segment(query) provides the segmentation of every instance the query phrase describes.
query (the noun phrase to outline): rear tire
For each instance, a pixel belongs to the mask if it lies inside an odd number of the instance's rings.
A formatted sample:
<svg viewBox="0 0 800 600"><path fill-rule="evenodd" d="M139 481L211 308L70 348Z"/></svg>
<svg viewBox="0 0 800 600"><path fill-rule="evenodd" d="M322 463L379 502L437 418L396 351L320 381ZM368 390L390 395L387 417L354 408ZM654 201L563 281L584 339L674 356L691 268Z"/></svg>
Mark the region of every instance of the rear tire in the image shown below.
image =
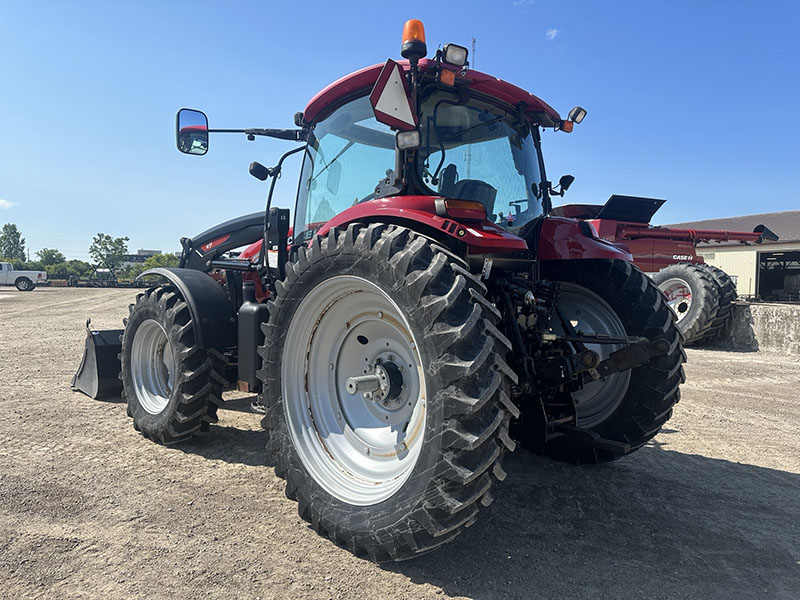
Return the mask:
<svg viewBox="0 0 800 600"><path fill-rule="evenodd" d="M15 285L18 290L23 292L26 291L32 291L35 287L34 283L29 278L25 277L20 277L15 281Z"/></svg>
<svg viewBox="0 0 800 600"><path fill-rule="evenodd" d="M723 333L731 318L732 314L733 301L737 298L737 291L734 283L731 277L721 269L709 264L698 265L703 268L712 278L716 285L716 292L719 299L719 307L709 332L702 342L710 341L719 337Z"/></svg>
<svg viewBox="0 0 800 600"><path fill-rule="evenodd" d="M665 296L668 304L676 314L678 328L684 336L684 343L688 345L699 342L711 333L720 305L720 299L717 286L713 278L702 265L684 263L669 265L653 275L652 279Z"/></svg>
<svg viewBox="0 0 800 600"><path fill-rule="evenodd" d="M576 394L584 393L588 412L577 405L578 425L591 430L605 438L628 444L631 453L652 439L671 416L673 407L680 398L679 385L685 380L682 365L686 358L681 346L681 337L674 323L674 317L662 295L648 277L626 261L590 260L543 262L542 277L564 283L566 292L584 298L590 303L592 297L601 299L582 313L567 313L565 319L575 320L579 331L586 313L604 315L609 308L616 317L609 319L612 331L621 323L623 335L645 337L651 341L662 337L671 343L667 354L630 370L613 374L605 379L591 382ZM558 460L576 463L596 463L619 459L622 455L591 446L578 444L566 437L559 437L547 442L544 453ZM589 349L608 353L612 350L596 345L586 344ZM600 330L585 333L605 333Z"/></svg>
<svg viewBox="0 0 800 600"><path fill-rule="evenodd" d="M485 288L461 263L432 242L401 226L351 224L346 230L335 229L299 251L297 261L286 265L286 279L277 283L277 295L269 304L270 321L264 325L263 368L259 371L267 413L268 449L276 461L276 474L286 480L286 496L298 501L298 512L319 533L356 554L378 561L407 559L446 543L475 521L479 507L491 503L491 484L505 475L499 463L504 451L515 447L508 435L509 420L518 414L507 393L516 377L502 358L511 344L494 326L499 314L484 298ZM346 389L346 378L372 370L373 363L390 366L374 357L382 357L403 367L401 403L385 405L392 395L370 399L359 392L351 395Z"/></svg>
<svg viewBox="0 0 800 600"><path fill-rule="evenodd" d="M130 313L122 338L121 365L122 369L123 395L127 402L128 415L133 418L134 428L148 438L163 444L170 444L186 440L208 423L216 421L216 408L221 404L222 392L226 384L223 375L224 365L219 354L212 350L207 350L196 343L193 324L187 303L172 285L151 288L137 296L137 302L130 307Z"/></svg>

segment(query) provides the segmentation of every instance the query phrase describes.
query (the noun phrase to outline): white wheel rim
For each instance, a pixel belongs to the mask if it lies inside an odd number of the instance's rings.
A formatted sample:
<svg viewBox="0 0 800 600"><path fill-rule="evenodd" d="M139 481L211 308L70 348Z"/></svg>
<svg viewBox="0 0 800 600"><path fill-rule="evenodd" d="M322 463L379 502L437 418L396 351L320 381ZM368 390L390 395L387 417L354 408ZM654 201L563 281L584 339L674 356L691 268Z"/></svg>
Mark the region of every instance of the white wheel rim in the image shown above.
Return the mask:
<svg viewBox="0 0 800 600"><path fill-rule="evenodd" d="M334 497L353 505L367 506L384 501L400 489L412 473L422 449L426 422L426 388L423 365L415 338L404 314L394 301L377 285L357 276L338 276L321 281L300 303L285 338L281 369L283 403L291 438L302 462L315 481ZM401 371L404 387L396 398L370 399L359 393L352 395L346 389L346 379L370 372L374 365L392 363Z"/></svg>
<svg viewBox="0 0 800 600"><path fill-rule="evenodd" d="M172 349L165 331L160 323L152 319L148 319L141 323L135 333L131 351L131 373L136 396L143 409L150 414L160 414L166 407L169 402L174 382L174 358Z"/></svg>
<svg viewBox="0 0 800 600"><path fill-rule="evenodd" d="M686 281L678 278L672 278L661 283L658 287L666 297L668 305L676 315L677 321L681 321L688 313L692 304L692 296L691 289Z"/></svg>
<svg viewBox="0 0 800 600"><path fill-rule="evenodd" d="M596 334L617 337L627 336L624 326L612 308L598 295L584 287L568 283L562 283L558 303L558 310L577 332L589 335ZM572 395L576 402L577 422L579 427L591 428L603 422L617 409L626 392L631 378L631 369L609 375L599 380L590 381ZM623 348L620 344L585 344L586 348L598 353L601 362L606 359L614 352ZM559 334L564 333L560 323L555 318L553 330Z"/></svg>

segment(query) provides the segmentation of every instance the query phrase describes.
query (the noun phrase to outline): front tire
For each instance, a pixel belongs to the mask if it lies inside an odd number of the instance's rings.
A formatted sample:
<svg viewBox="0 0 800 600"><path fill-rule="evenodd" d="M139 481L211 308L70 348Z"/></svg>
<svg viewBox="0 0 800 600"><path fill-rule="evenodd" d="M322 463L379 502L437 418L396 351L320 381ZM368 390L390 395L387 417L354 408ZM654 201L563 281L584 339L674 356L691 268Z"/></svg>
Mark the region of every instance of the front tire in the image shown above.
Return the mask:
<svg viewBox="0 0 800 600"><path fill-rule="evenodd" d="M318 532L355 553L376 561L408 559L451 540L476 519L479 505L489 505L492 481L505 478L500 463L503 452L515 446L508 436L509 420L519 413L508 397L509 386L516 378L502 358L511 344L493 325L499 314L484 298L485 288L461 263L427 239L403 227L352 224L345 230L333 230L299 251L297 261L287 265L286 280L277 283L277 296L269 305L270 320L264 327L262 378L269 433L268 448L276 460L276 474L286 479L286 496L297 500L299 513ZM351 377L375 374L379 365L394 373L394 393L348 392Z"/></svg>
<svg viewBox="0 0 800 600"><path fill-rule="evenodd" d="M148 438L163 444L173 444L188 439L206 423L216 421L216 408L221 404L222 392L226 383L222 375L224 367L218 353L201 347L196 343L193 324L187 304L172 285L151 288L137 296L137 302L130 307L130 313L122 338L121 364L122 368L123 396L127 402L128 415L132 417L135 429Z"/></svg>
<svg viewBox="0 0 800 600"><path fill-rule="evenodd" d="M685 380L682 365L685 359L680 336L674 322L674 317L662 295L649 278L631 264L624 261L592 260L543 262L542 275L548 279L562 282L562 298L558 303L563 315L578 331L616 336L640 336L652 340L663 338L671 343L668 353L630 370L615 373L603 379L590 382L577 392L577 425L598 433L603 438L629 444L631 453L652 439L671 416L673 407L680 398L679 385ZM574 463L598 463L621 458L621 454L577 443L566 437L558 437L547 443L544 452L553 458ZM597 351L604 358L621 347L586 344L587 348Z"/></svg>

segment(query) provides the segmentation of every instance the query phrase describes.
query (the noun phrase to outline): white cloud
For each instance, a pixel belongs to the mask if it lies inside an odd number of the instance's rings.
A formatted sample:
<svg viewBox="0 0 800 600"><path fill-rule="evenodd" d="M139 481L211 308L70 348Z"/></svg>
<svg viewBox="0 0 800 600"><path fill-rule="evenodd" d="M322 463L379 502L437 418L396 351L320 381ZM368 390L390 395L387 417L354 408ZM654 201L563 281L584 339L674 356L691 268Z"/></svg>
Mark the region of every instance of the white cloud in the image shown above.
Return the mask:
<svg viewBox="0 0 800 600"><path fill-rule="evenodd" d="M9 209L13 207L15 204L11 202L3 199L0 199L0 209Z"/></svg>
<svg viewBox="0 0 800 600"><path fill-rule="evenodd" d="M518 7L520 6L533 5L535 0L514 0L513 2L513 6Z"/></svg>
<svg viewBox="0 0 800 600"><path fill-rule="evenodd" d="M561 31L555 28L551 28L547 30L546 29L545 35L546 39L551 41L555 39L558 34Z"/></svg>

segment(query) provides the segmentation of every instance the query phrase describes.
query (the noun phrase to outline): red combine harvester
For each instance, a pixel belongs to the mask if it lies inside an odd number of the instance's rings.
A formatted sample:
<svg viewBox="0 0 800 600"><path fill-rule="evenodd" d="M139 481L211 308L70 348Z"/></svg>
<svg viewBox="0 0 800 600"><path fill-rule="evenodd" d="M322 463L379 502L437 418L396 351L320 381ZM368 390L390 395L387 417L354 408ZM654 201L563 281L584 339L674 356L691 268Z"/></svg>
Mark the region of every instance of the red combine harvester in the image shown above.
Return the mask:
<svg viewBox="0 0 800 600"><path fill-rule="evenodd" d="M270 168L251 163L250 174L271 182L266 211L230 221L183 242L182 268L150 270L164 279L136 298L121 337L121 378L129 415L142 435L163 444L183 441L215 421L227 386L259 391L276 474L286 480L286 492L315 530L356 553L377 560L401 560L430 550L456 537L492 499L492 483L505 477L500 458L519 442L544 455L575 463L595 463L619 458L646 444L670 417L683 379L684 354L673 314L657 287L633 265L631 253L599 237L588 222L550 215L552 193L562 194L573 179L565 175L554 187L546 176L541 137L544 128L569 132L586 114L577 106L566 120L541 99L505 81L467 68L467 48L448 43L428 60L422 24L412 19L404 29L402 61L368 67L340 79L317 94L295 119L296 129L209 129L204 113L182 108L177 117L178 149L186 154L206 154L209 132L233 132L300 142ZM289 237L290 211L270 206L274 188L285 158L302 152L303 162ZM256 242L242 257L228 258L224 253Z"/></svg>
<svg viewBox="0 0 800 600"><path fill-rule="evenodd" d="M753 232L738 232L710 230L675 229L648 225L665 200L614 195L603 205L565 205L553 208L551 214L585 220L592 225L600 238L624 245L632 254L637 267L650 275L667 298L670 306L676 313L678 324L686 344L707 342L719 335L731 317L732 302L737 296L734 282L723 270L708 264L696 253L696 245L700 243L738 241L744 243L760 243L765 240L775 241L779 238L763 225L758 225Z"/></svg>

